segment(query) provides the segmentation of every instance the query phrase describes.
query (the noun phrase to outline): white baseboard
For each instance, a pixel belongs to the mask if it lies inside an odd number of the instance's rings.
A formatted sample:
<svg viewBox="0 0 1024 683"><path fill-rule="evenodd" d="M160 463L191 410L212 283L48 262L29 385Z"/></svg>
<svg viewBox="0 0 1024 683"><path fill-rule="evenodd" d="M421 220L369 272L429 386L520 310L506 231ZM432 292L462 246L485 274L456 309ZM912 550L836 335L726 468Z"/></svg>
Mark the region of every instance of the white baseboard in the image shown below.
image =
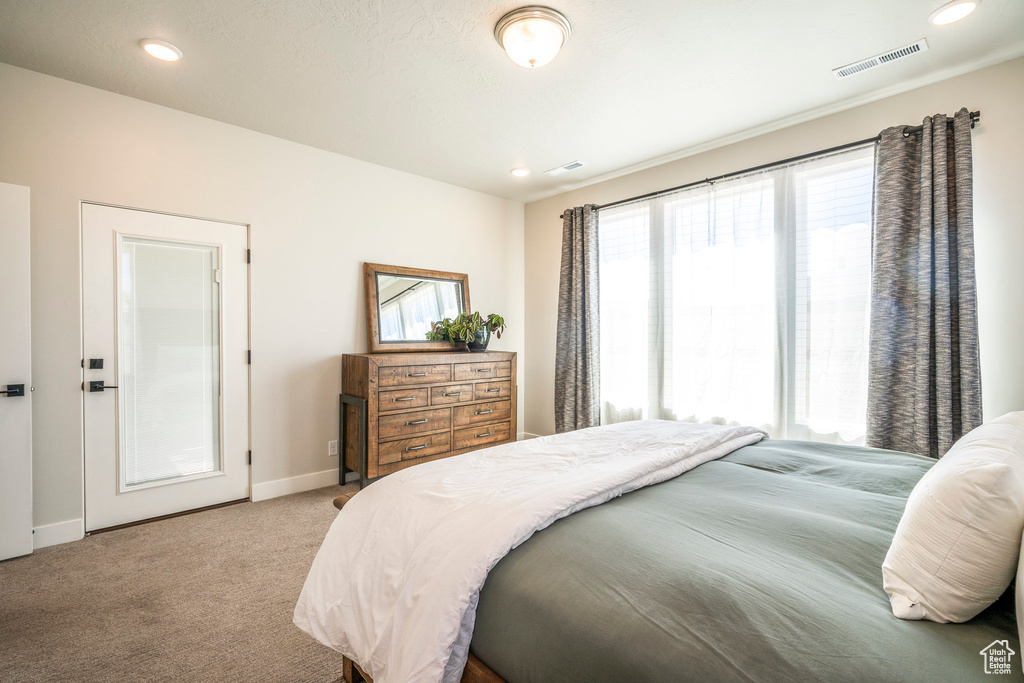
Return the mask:
<svg viewBox="0 0 1024 683"><path fill-rule="evenodd" d="M520 432L517 436L518 440L523 440L528 439L539 438L541 435L531 433L527 432Z"/></svg>
<svg viewBox="0 0 1024 683"><path fill-rule="evenodd" d="M84 539L84 519L74 519L66 521L33 528L33 548L37 549Z"/></svg>
<svg viewBox="0 0 1024 683"><path fill-rule="evenodd" d="M251 500L255 502L333 485L338 483L338 469L334 468L329 470L261 483L254 483L251 488Z"/></svg>

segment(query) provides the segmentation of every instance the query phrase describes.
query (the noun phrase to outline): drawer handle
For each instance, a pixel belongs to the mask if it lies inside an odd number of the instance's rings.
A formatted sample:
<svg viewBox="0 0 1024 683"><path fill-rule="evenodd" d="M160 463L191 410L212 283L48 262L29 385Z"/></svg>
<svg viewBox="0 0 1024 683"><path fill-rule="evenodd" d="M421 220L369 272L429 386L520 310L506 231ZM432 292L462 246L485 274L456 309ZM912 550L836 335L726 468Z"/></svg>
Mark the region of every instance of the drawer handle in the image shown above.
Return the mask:
<svg viewBox="0 0 1024 683"><path fill-rule="evenodd" d="M404 425L409 426L415 425L428 423L427 422L430 420L426 419L421 419L423 420L411 421L406 421Z"/></svg>
<svg viewBox="0 0 1024 683"><path fill-rule="evenodd" d="M484 391L487 393L499 393L501 392L501 388L491 388Z"/></svg>
<svg viewBox="0 0 1024 683"><path fill-rule="evenodd" d="M424 377L428 376L428 373L423 372L425 373L406 373L406 377Z"/></svg>
<svg viewBox="0 0 1024 683"><path fill-rule="evenodd" d="M495 370L492 368L486 368L482 369L476 369L476 372L481 373L488 372L492 372Z"/></svg>
<svg viewBox="0 0 1024 683"><path fill-rule="evenodd" d="M493 432L489 431L488 432L481 434L476 434L474 438L481 438L486 437L492 435Z"/></svg>
<svg viewBox="0 0 1024 683"><path fill-rule="evenodd" d="M423 449L424 449L428 446L425 444L413 447L406 447L405 450L407 452L411 451L415 451Z"/></svg>
<svg viewBox="0 0 1024 683"><path fill-rule="evenodd" d="M459 391L461 392L442 393L443 398L444 397L454 397L461 396L463 392Z"/></svg>
<svg viewBox="0 0 1024 683"><path fill-rule="evenodd" d="M401 397L399 398L394 398L393 397L392 402L404 402L411 401L415 400L415 397Z"/></svg>
<svg viewBox="0 0 1024 683"><path fill-rule="evenodd" d="M485 415L493 413L494 412L493 408L485 411L475 411L475 415Z"/></svg>

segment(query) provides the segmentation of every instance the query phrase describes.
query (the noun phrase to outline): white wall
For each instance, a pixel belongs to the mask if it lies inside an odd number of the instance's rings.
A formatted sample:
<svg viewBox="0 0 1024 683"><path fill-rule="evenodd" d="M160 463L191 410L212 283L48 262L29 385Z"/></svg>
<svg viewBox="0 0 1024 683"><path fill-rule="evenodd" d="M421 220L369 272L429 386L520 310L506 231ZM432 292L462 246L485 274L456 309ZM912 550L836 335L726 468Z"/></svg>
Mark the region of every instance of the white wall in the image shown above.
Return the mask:
<svg viewBox="0 0 1024 683"><path fill-rule="evenodd" d="M341 353L366 351L361 262L366 261L469 273L473 305L480 311L502 313L510 323L506 334L491 343L494 349L522 351L524 337L523 266L523 205L333 154L115 94L0 64L0 181L31 186L35 527L47 527L82 517L82 429L79 201L86 200L251 224L253 259L251 274L253 480L265 492L287 492L289 485L269 482L336 469L338 460L327 456L327 441L336 438ZM330 483L330 474L297 480Z"/></svg>
<svg viewBox="0 0 1024 683"><path fill-rule="evenodd" d="M562 209L589 203L601 204L873 136L886 127L902 124L919 124L924 116L939 113L952 114L962 106L982 110L981 122L973 134L974 150L975 220L984 413L988 419L1012 410L1024 410L1024 237L1024 130L1019 117L1024 108L1024 57L784 129L528 204L526 208L526 351L528 358L524 407L527 433L546 434L554 432L553 403L554 354Z"/></svg>

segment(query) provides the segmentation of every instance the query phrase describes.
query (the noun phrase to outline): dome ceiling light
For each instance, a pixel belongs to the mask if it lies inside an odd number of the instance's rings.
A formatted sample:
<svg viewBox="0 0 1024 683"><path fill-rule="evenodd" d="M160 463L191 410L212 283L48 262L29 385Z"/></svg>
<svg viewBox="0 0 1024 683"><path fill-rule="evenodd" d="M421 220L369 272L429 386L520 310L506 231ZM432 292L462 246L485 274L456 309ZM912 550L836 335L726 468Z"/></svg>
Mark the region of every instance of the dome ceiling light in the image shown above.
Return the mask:
<svg viewBox="0 0 1024 683"><path fill-rule="evenodd" d="M935 25L946 25L960 20L973 12L977 7L980 0L954 0L945 4L932 13L929 18L930 22Z"/></svg>
<svg viewBox="0 0 1024 683"><path fill-rule="evenodd" d="M541 6L527 6L512 11L501 18L495 26L494 34L497 41L515 63L527 68L537 68L547 64L553 60L571 34L571 26L564 15L553 9Z"/></svg>
<svg viewBox="0 0 1024 683"><path fill-rule="evenodd" d="M178 48L171 44L166 42L154 39L143 39L140 43L141 47L149 54L158 59L171 62L180 60L184 54Z"/></svg>

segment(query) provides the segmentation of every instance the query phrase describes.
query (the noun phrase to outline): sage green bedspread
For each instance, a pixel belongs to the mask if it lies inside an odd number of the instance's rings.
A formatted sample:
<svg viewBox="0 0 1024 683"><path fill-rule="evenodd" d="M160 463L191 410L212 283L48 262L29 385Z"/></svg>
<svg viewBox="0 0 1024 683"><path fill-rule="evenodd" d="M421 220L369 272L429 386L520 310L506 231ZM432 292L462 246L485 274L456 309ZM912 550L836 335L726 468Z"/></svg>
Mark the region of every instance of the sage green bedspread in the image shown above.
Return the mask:
<svg viewBox="0 0 1024 683"><path fill-rule="evenodd" d="M471 651L510 683L682 681L987 681L980 651L995 640L1009 640L1013 652L1020 653L1012 592L966 625L902 621L893 616L882 586L881 565L911 489L933 462L923 457L873 449L771 440L740 450L669 481L640 490L556 522L507 555L490 573L480 597ZM1012 661L1013 680L1021 678L1019 653Z"/></svg>

